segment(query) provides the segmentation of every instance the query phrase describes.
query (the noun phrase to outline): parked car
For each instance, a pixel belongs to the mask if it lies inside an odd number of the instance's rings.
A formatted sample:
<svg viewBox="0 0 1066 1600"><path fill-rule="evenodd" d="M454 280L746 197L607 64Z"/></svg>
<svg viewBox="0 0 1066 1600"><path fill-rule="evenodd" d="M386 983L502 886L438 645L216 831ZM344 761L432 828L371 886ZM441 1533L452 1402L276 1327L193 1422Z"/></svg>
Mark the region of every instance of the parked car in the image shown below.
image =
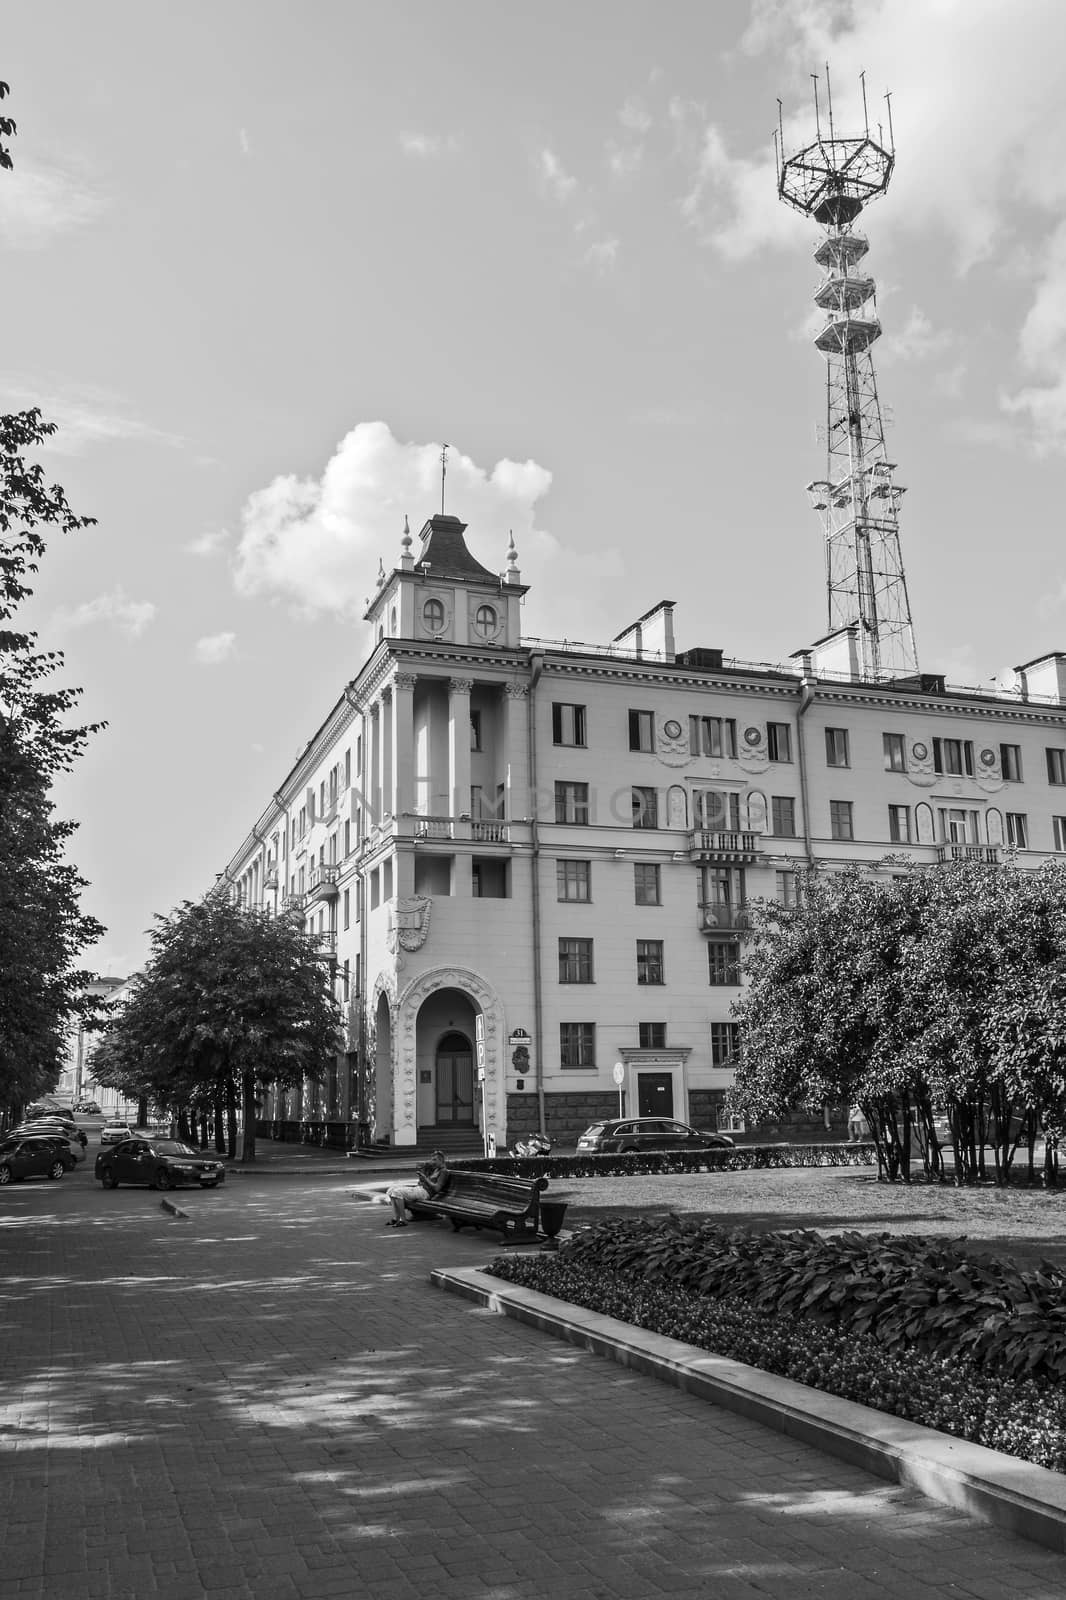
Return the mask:
<svg viewBox="0 0 1066 1600"><path fill-rule="evenodd" d="M577 1152L582 1153L612 1153L695 1148L731 1148L735 1142L729 1135L712 1131L699 1131L681 1122L659 1117L638 1117L604 1121L591 1124L577 1140Z"/></svg>
<svg viewBox="0 0 1066 1600"><path fill-rule="evenodd" d="M109 1122L102 1127L100 1134L100 1145L108 1145L115 1144L133 1137L133 1131L127 1123Z"/></svg>
<svg viewBox="0 0 1066 1600"><path fill-rule="evenodd" d="M87 1135L72 1120L56 1117L44 1117L21 1124L17 1131L32 1132L45 1131L59 1133L80 1144L83 1150L88 1142Z"/></svg>
<svg viewBox="0 0 1066 1600"><path fill-rule="evenodd" d="M215 1187L226 1179L223 1161L177 1139L138 1137L134 1136L98 1153L95 1164L95 1177L107 1188L115 1188L121 1183L146 1184L151 1188L168 1189L183 1183L197 1183L202 1187Z"/></svg>
<svg viewBox="0 0 1066 1600"><path fill-rule="evenodd" d="M42 1122L31 1122L16 1127L10 1130L11 1136L22 1138L46 1138L68 1149L75 1162L85 1161L87 1153L85 1146L87 1142L68 1130Z"/></svg>
<svg viewBox="0 0 1066 1600"><path fill-rule="evenodd" d="M60 1178L75 1165L74 1157L62 1142L46 1137L19 1137L0 1139L0 1186L32 1176L46 1176L52 1179Z"/></svg>
<svg viewBox="0 0 1066 1600"><path fill-rule="evenodd" d="M96 1101L89 1099L82 1099L75 1104L74 1109L75 1113L89 1115L101 1115L101 1109Z"/></svg>

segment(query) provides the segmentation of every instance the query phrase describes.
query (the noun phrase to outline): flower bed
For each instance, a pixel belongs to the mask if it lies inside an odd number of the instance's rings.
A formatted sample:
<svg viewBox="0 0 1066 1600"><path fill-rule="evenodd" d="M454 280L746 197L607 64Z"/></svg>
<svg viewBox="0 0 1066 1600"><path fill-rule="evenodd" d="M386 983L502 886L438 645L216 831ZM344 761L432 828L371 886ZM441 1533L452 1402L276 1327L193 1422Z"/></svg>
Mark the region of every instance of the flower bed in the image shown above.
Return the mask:
<svg viewBox="0 0 1066 1600"><path fill-rule="evenodd" d="M1051 1267L1022 1272L1007 1262L968 1258L955 1243L854 1234L830 1238L807 1232L757 1234L672 1218L662 1221L613 1219L580 1232L554 1256L498 1258L489 1269L494 1275L581 1306L1058 1471L1066 1470L1066 1275Z"/></svg>
<svg viewBox="0 0 1066 1600"><path fill-rule="evenodd" d="M565 1178L748 1171L761 1169L858 1166L872 1166L877 1158L874 1144L825 1143L804 1145L772 1144L669 1151L648 1151L643 1153L551 1155L544 1157L463 1158L463 1169L489 1171L503 1176Z"/></svg>

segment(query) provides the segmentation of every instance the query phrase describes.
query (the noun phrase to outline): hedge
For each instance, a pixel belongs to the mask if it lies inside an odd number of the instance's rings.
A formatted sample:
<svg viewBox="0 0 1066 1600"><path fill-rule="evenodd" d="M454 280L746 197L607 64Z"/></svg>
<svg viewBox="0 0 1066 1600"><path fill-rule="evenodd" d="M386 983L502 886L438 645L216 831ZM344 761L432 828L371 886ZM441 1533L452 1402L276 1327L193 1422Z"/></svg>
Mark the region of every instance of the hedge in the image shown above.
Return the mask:
<svg viewBox="0 0 1066 1600"><path fill-rule="evenodd" d="M463 1158L458 1164L465 1170L485 1171L504 1176L531 1178L543 1175L550 1178L618 1177L642 1175L749 1171L776 1168L871 1166L876 1162L875 1145L865 1142L856 1144L836 1143L795 1145L779 1144L617 1154L582 1154L535 1157L498 1156L494 1158Z"/></svg>

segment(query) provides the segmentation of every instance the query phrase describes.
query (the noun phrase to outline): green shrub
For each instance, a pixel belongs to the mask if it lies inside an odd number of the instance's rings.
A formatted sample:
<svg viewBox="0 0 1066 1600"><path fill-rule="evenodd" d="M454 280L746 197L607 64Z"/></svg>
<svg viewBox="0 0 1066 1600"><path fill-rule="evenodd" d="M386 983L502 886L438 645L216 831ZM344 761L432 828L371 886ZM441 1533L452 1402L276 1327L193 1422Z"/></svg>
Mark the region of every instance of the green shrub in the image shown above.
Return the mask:
<svg viewBox="0 0 1066 1600"><path fill-rule="evenodd" d="M873 1144L828 1143L809 1145L757 1145L669 1151L648 1151L643 1153L550 1155L545 1157L499 1157L463 1159L463 1169L487 1171L501 1175L527 1178L543 1175L553 1178L603 1177L710 1172L737 1172L777 1168L873 1165L877 1155Z"/></svg>
<svg viewBox="0 0 1066 1600"><path fill-rule="evenodd" d="M841 1233L828 1238L810 1231L756 1233L747 1228L723 1228L703 1218L671 1218L611 1218L575 1233L564 1249L567 1261L665 1284L716 1300L741 1301L759 1315L796 1317L869 1337L892 1353L917 1350L946 1359L961 1359L1002 1377L1034 1377L1060 1382L1066 1374L1066 1274L1048 1263L1028 1271L1005 1261L966 1255L958 1241L922 1239L890 1234Z"/></svg>
<svg viewBox="0 0 1066 1600"><path fill-rule="evenodd" d="M564 1249L554 1256L498 1257L489 1269L495 1276L801 1383L1058 1471L1066 1471L1066 1396L1059 1386L1028 1377L1005 1378L953 1357L921 1352L908 1345L892 1351L870 1334L860 1334L802 1316L760 1313L742 1296L719 1301L671 1281L661 1270L654 1278L594 1263L591 1253Z"/></svg>

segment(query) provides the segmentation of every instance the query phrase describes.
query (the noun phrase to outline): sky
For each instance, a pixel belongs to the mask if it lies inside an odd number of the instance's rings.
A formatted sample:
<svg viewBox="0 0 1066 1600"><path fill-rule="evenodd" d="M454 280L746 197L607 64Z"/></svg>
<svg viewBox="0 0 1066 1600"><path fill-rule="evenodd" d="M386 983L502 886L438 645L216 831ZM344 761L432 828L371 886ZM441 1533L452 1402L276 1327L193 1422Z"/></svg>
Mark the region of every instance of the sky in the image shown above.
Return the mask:
<svg viewBox="0 0 1066 1600"><path fill-rule="evenodd" d="M603 644L660 598L675 599L678 648L715 647L748 662L779 662L826 631L823 544L804 486L824 474L825 363L811 342L819 228L777 201L771 138L780 97L789 152L813 138L812 74L831 69L837 132L861 129L860 71L876 123L890 90L897 162L889 190L862 218L884 331L874 356L904 499L901 534L921 669L974 687L1066 641L1066 163L1066 9L1059 0L436 0L182 0L60 0L46 7L17 0L6 10L0 69L17 129L14 173L0 173L0 257L5 288L0 408L40 407L60 428L41 461L95 527L51 546L23 619L66 658L60 681L83 686L82 716L109 723L56 795L60 813L80 822L71 853L90 884L84 903L109 929L86 959L101 973L123 976L143 962L153 917L208 889L368 652L362 613L379 567L397 564L405 515L415 532L440 505L439 449L450 444L446 509L469 523L468 546L490 570L503 570L512 530L525 583L525 634Z"/></svg>

